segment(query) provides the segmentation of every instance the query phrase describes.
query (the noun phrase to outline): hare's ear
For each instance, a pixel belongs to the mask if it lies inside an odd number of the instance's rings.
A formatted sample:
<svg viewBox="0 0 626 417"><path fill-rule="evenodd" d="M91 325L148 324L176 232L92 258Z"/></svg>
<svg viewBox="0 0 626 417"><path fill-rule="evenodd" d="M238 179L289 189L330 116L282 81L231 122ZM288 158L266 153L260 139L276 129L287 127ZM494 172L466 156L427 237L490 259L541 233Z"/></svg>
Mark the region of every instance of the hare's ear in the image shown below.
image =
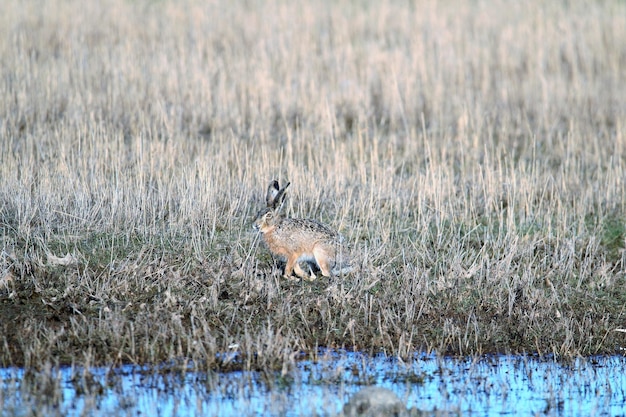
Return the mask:
<svg viewBox="0 0 626 417"><path fill-rule="evenodd" d="M267 206L273 208L271 209L276 209L283 201L285 197L285 192L290 183L288 182L284 187L280 188L278 181L274 180L269 184L266 199Z"/></svg>
<svg viewBox="0 0 626 417"><path fill-rule="evenodd" d="M266 202L268 207L272 207L274 202L275 198L280 190L278 181L276 180L272 180L269 185L266 196Z"/></svg>

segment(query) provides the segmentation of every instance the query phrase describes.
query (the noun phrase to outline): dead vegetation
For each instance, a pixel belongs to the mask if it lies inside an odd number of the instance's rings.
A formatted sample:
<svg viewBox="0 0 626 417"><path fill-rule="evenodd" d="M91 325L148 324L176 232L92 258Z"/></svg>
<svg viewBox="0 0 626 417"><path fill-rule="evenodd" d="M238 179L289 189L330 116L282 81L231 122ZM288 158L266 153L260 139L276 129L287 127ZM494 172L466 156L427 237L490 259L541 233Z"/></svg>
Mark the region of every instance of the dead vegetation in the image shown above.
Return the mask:
<svg viewBox="0 0 626 417"><path fill-rule="evenodd" d="M481 2L462 5L330 2L323 7L307 2L160 2L111 0L85 6L72 2L7 2L0 20L0 95L0 267L0 366L44 367L48 363L81 365L191 361L200 369L281 369L320 346L349 348L406 357L421 349L461 355L494 352L535 352L571 356L615 352L626 340L616 329L624 327L626 299L624 264L625 217L626 15L623 2ZM265 187L271 178L290 180L289 213L314 218L341 230L354 249L357 271L341 280L321 278L312 283L287 283L251 228L252 215L262 206ZM238 362L220 353L238 351Z"/></svg>

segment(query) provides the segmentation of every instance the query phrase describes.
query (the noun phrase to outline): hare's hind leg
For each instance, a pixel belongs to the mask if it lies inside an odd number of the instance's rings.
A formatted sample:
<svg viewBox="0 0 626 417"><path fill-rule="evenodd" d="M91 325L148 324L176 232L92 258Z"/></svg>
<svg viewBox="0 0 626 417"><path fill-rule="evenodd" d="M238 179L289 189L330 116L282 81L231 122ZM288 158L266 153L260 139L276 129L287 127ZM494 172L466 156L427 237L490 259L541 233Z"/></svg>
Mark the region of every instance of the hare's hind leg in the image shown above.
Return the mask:
<svg viewBox="0 0 626 417"><path fill-rule="evenodd" d="M327 251L323 247L316 246L313 250L313 255L314 253L315 260L319 267L321 271L323 276L328 277L332 276L331 266L332 260Z"/></svg>

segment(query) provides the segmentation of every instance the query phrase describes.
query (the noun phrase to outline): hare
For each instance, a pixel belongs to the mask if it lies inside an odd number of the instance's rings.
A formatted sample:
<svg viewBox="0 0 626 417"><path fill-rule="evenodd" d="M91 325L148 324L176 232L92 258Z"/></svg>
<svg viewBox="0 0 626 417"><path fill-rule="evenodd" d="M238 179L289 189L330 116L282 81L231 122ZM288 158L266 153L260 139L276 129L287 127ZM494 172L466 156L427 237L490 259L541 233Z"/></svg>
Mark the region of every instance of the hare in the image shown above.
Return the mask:
<svg viewBox="0 0 626 417"><path fill-rule="evenodd" d="M314 220L283 217L279 212L280 207L285 197L285 192L290 182L280 189L278 181L274 180L269 183L266 198L266 207L259 211L254 220L254 228L260 231L266 244L271 252L286 259L286 264L284 274L287 279L292 279L291 276L294 271L298 277L312 282L316 277L309 267L309 275L302 270L299 261L315 262L325 277L352 272L352 267L342 265L341 252L341 237L337 232Z"/></svg>

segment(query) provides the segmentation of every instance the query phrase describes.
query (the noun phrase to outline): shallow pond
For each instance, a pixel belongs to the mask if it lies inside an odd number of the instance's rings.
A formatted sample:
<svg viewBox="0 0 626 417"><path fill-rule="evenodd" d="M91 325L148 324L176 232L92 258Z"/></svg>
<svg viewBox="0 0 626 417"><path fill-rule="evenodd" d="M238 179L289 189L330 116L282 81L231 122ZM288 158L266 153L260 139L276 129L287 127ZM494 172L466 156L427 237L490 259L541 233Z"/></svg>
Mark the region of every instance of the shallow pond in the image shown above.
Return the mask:
<svg viewBox="0 0 626 417"><path fill-rule="evenodd" d="M143 415L156 416L187 415L191 416L312 415L330 416L339 414L349 397L367 385L383 386L394 391L416 415L426 414L449 415L598 415L617 416L626 414L626 357L620 356L577 359L565 364L530 356L488 356L470 359L459 359L420 354L409 362L383 356L370 357L362 354L338 351L326 351L315 361L300 360L292 370L270 375L252 372L213 373L156 371L134 366L124 366L114 370L94 369L87 371L65 368L30 373L20 369L0 369L0 415Z"/></svg>

